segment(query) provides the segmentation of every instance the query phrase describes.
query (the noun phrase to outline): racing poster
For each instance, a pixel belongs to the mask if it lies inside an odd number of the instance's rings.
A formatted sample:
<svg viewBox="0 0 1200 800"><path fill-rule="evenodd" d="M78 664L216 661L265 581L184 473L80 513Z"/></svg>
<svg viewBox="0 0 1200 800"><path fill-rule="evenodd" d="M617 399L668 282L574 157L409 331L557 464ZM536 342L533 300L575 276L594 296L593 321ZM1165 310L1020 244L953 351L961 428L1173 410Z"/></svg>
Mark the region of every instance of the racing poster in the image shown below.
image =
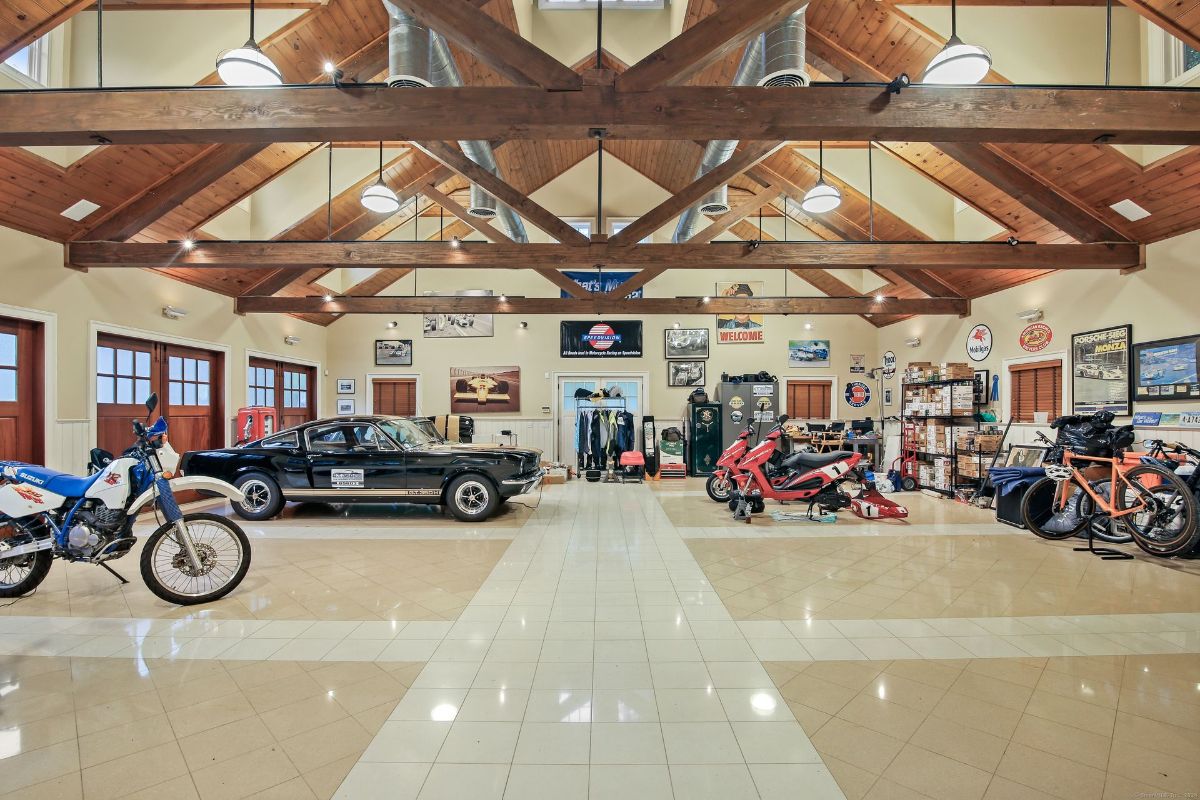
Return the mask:
<svg viewBox="0 0 1200 800"><path fill-rule="evenodd" d="M1195 400L1200 397L1200 335L1189 336L1139 343L1133 346L1133 361L1136 369L1135 378L1135 400L1163 401L1174 400Z"/></svg>
<svg viewBox="0 0 1200 800"><path fill-rule="evenodd" d="M562 321L560 325L561 357L566 358L639 358L643 356L642 325L641 320L617 320L613 321Z"/></svg>
<svg viewBox="0 0 1200 800"><path fill-rule="evenodd" d="M719 314L716 319L717 341L722 344L745 343L764 343L764 332L765 316L760 314ZM760 297L764 294L764 283L759 281L747 282L718 282L715 288L715 296L725 298L749 298Z"/></svg>
<svg viewBox="0 0 1200 800"><path fill-rule="evenodd" d="M1073 414L1088 414L1103 410L1119 415L1127 415L1131 413L1130 392L1130 367L1131 325L1122 325L1072 335L1072 384Z"/></svg>
<svg viewBox="0 0 1200 800"><path fill-rule="evenodd" d="M472 415L482 413L511 413L520 411L520 369L517 365L496 367L450 367L450 413Z"/></svg>

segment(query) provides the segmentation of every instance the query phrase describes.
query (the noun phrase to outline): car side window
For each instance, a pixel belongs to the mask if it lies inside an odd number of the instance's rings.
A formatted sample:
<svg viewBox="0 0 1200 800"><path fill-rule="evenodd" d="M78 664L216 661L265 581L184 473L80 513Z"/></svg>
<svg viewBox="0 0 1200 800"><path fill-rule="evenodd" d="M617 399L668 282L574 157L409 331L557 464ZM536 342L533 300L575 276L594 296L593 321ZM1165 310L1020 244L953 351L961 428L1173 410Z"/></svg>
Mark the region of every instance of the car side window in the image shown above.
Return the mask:
<svg viewBox="0 0 1200 800"><path fill-rule="evenodd" d="M274 436L263 440L259 446L263 448L274 449L293 449L299 447L299 439L296 432L291 432Z"/></svg>
<svg viewBox="0 0 1200 800"><path fill-rule="evenodd" d="M364 423L351 426L349 430L354 441L354 449L360 451L390 451L396 449L393 445L376 426Z"/></svg>
<svg viewBox="0 0 1200 800"><path fill-rule="evenodd" d="M345 426L340 424L310 428L306 435L309 452L328 453L340 453L349 452L354 443L347 439Z"/></svg>

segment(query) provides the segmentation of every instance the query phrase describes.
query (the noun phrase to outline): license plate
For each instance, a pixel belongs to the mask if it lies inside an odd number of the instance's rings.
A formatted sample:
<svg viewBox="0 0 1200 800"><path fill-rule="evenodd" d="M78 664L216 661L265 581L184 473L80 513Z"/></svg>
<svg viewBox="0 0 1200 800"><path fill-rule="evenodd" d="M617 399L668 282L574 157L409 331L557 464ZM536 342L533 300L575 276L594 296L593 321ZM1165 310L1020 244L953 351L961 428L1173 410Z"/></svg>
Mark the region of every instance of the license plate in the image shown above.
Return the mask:
<svg viewBox="0 0 1200 800"><path fill-rule="evenodd" d="M331 484L333 488L364 488L364 471L357 469L335 469L331 471Z"/></svg>

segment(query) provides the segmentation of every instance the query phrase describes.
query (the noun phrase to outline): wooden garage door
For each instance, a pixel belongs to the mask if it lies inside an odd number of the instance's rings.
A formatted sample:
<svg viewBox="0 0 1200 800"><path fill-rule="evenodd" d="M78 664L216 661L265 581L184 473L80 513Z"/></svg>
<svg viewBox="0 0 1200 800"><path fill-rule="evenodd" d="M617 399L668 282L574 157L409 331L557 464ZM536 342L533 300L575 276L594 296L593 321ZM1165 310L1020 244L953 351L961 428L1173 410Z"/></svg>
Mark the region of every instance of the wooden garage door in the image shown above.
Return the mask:
<svg viewBox="0 0 1200 800"><path fill-rule="evenodd" d="M372 385L373 399L373 413L381 415L398 416L416 416L416 379L373 379Z"/></svg>
<svg viewBox="0 0 1200 800"><path fill-rule="evenodd" d="M43 329L40 323L0 317L0 460L17 460L41 464L44 459L44 418L45 410L43 364Z"/></svg>
<svg viewBox="0 0 1200 800"><path fill-rule="evenodd" d="M173 448L179 452L224 446L225 441L224 380L224 354L199 349L103 334L98 340L96 365L97 446L118 454L132 443L131 420L145 418L144 402L151 392L157 392L160 400L159 413L168 419Z"/></svg>
<svg viewBox="0 0 1200 800"><path fill-rule="evenodd" d="M274 407L280 429L294 426L316 419L316 408L315 387L316 371L313 367L285 362L251 357L249 364L247 401L251 405Z"/></svg>

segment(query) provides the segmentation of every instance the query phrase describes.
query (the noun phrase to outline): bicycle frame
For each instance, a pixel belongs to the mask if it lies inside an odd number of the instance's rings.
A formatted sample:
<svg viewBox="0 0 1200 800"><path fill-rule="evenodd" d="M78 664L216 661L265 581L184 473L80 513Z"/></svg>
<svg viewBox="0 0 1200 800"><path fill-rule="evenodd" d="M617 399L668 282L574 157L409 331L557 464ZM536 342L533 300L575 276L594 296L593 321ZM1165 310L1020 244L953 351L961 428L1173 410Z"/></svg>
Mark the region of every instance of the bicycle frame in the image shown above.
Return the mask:
<svg viewBox="0 0 1200 800"><path fill-rule="evenodd" d="M1136 486L1125 478L1122 458L1078 455L1068 450L1063 453L1063 465L1072 468L1071 478L1060 481L1056 488L1053 508L1057 511L1064 511L1073 494L1068 492L1068 485L1076 485L1089 495L1099 511L1114 519L1129 515L1145 509L1147 505L1142 496L1141 487ZM1123 510L1117 510L1111 502L1093 488L1090 482L1081 476L1081 468L1073 463L1078 461L1110 464L1110 497L1115 497L1118 483L1134 490L1138 497L1136 504Z"/></svg>

